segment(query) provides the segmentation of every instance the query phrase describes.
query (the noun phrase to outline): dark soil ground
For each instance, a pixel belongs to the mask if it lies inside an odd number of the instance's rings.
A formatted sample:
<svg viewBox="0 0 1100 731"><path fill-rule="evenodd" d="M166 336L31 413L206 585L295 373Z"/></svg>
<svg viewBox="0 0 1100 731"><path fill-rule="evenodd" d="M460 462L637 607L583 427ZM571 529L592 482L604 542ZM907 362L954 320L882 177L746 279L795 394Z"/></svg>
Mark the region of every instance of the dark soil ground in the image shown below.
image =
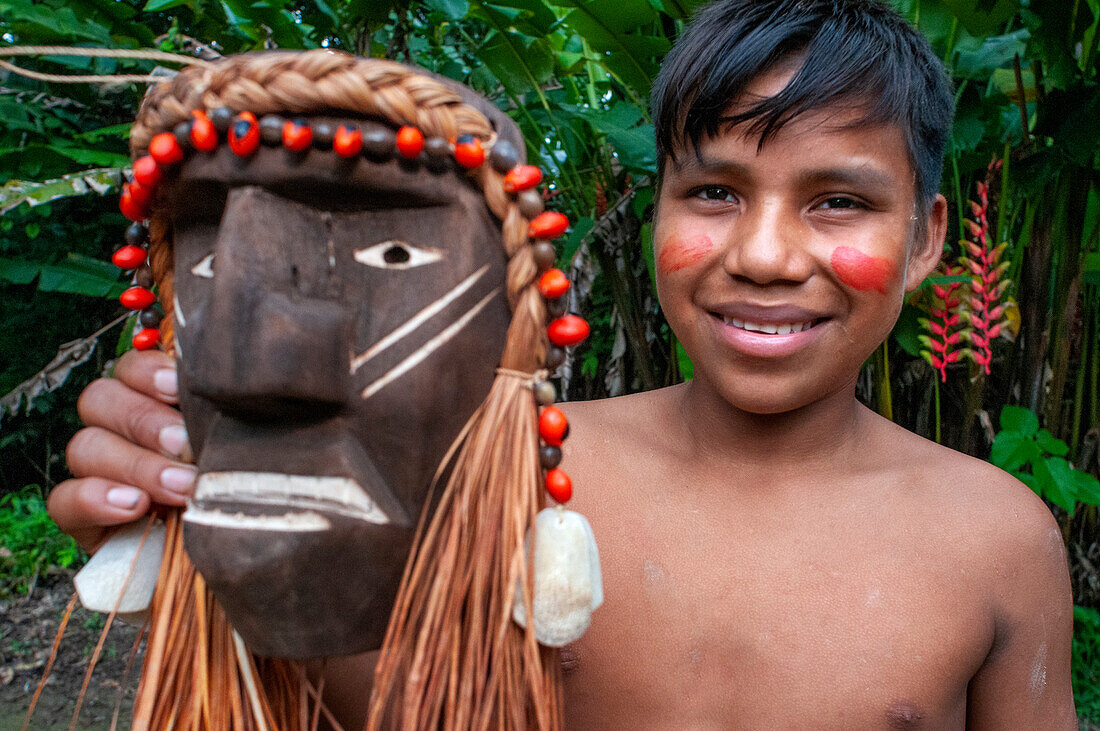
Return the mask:
<svg viewBox="0 0 1100 731"><path fill-rule="evenodd" d="M65 608L73 594L72 572L59 571L42 579L29 596L0 598L0 731L16 731L21 728L35 690L41 678ZM91 657L107 616L86 611L78 605L70 620L56 660L29 727L36 730L68 729ZM129 729L130 712L142 659L141 653L135 659L129 682L124 682L127 664L138 632L137 628L115 621L109 633L87 689L76 728L106 731L111 728L112 717L121 699L117 729Z"/></svg>

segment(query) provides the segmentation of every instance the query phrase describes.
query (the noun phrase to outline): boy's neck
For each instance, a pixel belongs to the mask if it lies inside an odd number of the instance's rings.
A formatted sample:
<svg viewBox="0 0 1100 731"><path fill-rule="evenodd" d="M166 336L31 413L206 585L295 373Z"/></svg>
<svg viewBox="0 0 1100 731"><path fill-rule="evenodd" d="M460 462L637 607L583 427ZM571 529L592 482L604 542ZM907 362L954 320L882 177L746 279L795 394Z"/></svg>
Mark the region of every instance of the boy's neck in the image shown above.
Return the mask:
<svg viewBox="0 0 1100 731"><path fill-rule="evenodd" d="M791 467L801 470L817 465L835 464L853 452L858 443L867 412L855 398L855 378L836 391L800 408L782 413L762 414L746 412L731 404L704 379L697 378L686 385L679 406L679 417L686 433L693 443L693 448L704 461L710 454L727 463L731 457L744 466L775 470Z"/></svg>

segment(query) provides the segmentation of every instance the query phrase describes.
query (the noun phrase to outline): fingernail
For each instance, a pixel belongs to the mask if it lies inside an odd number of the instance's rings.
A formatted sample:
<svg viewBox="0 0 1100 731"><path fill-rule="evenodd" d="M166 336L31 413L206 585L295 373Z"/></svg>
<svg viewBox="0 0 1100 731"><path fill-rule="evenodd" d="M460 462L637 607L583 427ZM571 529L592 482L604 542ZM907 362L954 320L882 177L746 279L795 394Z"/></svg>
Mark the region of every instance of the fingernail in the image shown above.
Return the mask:
<svg viewBox="0 0 1100 731"><path fill-rule="evenodd" d="M154 374L154 385L158 392L165 396L174 398L178 396L178 382L177 371L171 367L157 370Z"/></svg>
<svg viewBox="0 0 1100 731"><path fill-rule="evenodd" d="M130 510L136 507L141 497L141 491L133 487L124 486L110 489L106 495L107 502L113 506L121 509Z"/></svg>
<svg viewBox="0 0 1100 731"><path fill-rule="evenodd" d="M190 495L197 476L197 472L194 468L184 467L167 467L160 474L160 481L162 486L166 489L185 497Z"/></svg>
<svg viewBox="0 0 1100 731"><path fill-rule="evenodd" d="M166 454L176 457L181 458L190 453L189 438L185 426L181 425L169 425L161 429L158 436L160 446Z"/></svg>

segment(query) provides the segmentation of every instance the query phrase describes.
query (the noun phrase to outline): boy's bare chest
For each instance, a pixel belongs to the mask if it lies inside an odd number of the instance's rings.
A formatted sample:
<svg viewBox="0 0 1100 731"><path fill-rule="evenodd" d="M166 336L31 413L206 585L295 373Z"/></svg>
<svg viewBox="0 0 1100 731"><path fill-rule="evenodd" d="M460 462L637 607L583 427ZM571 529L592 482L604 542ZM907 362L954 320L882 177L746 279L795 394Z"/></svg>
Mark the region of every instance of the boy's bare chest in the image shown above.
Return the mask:
<svg viewBox="0 0 1100 731"><path fill-rule="evenodd" d="M962 728L965 722L966 686L988 651L992 627L961 566L945 558L951 548L911 539L906 525L885 525L873 516L826 511L813 521L805 514L748 510L719 520L702 505L673 506L620 503L617 508L594 506L588 511L600 538L606 600L587 635L565 653L567 706L571 728L922 728Z"/></svg>

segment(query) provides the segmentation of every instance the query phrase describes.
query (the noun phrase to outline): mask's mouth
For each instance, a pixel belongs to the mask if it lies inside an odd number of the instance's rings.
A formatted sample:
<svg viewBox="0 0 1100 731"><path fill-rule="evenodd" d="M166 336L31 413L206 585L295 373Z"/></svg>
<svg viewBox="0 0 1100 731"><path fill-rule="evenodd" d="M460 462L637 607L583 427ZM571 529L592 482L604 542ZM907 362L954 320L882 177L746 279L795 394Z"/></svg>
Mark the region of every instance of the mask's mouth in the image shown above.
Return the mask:
<svg viewBox="0 0 1100 731"><path fill-rule="evenodd" d="M378 525L391 524L391 519L366 493L355 479L344 477L291 475L269 472L224 471L200 474L195 493L183 516L185 522L227 528L274 531L325 531L332 526L330 518L341 517Z"/></svg>

